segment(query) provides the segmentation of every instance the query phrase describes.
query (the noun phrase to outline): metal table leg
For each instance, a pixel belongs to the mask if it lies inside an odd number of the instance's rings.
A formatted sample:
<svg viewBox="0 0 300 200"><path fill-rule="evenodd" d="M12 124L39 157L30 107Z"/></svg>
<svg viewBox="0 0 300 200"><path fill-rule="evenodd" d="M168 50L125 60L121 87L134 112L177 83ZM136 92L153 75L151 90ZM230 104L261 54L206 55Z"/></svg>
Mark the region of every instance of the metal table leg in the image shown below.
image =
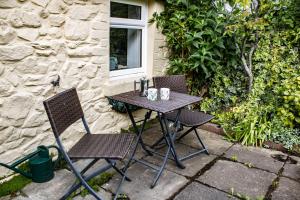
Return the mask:
<svg viewBox="0 0 300 200"><path fill-rule="evenodd" d="M163 134L166 136L166 140L169 147L170 145L171 151L177 166L182 169L186 168L185 167L181 162L176 152L175 146L174 142L176 138L177 128L178 128L179 120L178 122L179 116L181 111L179 110L177 114L177 116L174 124L175 126L175 131L174 131L171 133L167 124L167 121L163 113L159 120L162 120L162 122L165 126L165 130L162 131L166 132Z"/></svg>
<svg viewBox="0 0 300 200"><path fill-rule="evenodd" d="M129 116L133 126L134 130L137 135L139 135L144 131L145 125L148 119L150 118L152 111L148 111L145 115L145 117L143 121L142 126L140 129L138 128L134 119L132 112L129 108L128 104L124 103L127 110L127 112ZM140 143L143 149L148 155L153 156L153 155L147 148L141 137L139 139L139 143Z"/></svg>

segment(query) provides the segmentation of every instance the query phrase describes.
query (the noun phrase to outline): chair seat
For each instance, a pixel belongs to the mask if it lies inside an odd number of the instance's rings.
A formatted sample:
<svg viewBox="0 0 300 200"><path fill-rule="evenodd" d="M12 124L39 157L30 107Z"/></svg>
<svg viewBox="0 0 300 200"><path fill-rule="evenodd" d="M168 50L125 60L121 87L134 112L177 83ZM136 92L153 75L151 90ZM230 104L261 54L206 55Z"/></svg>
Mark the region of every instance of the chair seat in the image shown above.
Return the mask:
<svg viewBox="0 0 300 200"><path fill-rule="evenodd" d="M194 111L186 109L182 109L179 117L179 121L182 125L190 127L197 126L199 126L208 122L214 118L214 116L204 113L205 112ZM166 118L171 121L176 121L177 111L174 111L166 114Z"/></svg>
<svg viewBox="0 0 300 200"><path fill-rule="evenodd" d="M85 134L70 150L68 153L71 159L80 159L99 158L116 159L120 160L124 158L130 149L131 145L135 138L135 134Z"/></svg>

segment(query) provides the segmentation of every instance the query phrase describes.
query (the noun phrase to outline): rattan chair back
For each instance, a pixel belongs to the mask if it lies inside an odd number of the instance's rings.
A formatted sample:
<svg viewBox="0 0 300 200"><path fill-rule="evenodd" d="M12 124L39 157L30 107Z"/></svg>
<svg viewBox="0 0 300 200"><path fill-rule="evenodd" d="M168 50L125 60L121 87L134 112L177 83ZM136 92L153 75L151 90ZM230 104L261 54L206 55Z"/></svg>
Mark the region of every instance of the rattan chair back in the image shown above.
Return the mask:
<svg viewBox="0 0 300 200"><path fill-rule="evenodd" d="M71 88L52 97L44 101L44 106L48 116L52 129L54 133L55 137L59 137L67 128L75 122L80 119L84 116L82 108L75 88Z"/></svg>
<svg viewBox="0 0 300 200"><path fill-rule="evenodd" d="M170 76L161 76L153 77L153 79L154 87L158 89L161 88L170 88L170 90L176 92L188 94L188 90L186 84L186 79L184 75L172 75Z"/></svg>

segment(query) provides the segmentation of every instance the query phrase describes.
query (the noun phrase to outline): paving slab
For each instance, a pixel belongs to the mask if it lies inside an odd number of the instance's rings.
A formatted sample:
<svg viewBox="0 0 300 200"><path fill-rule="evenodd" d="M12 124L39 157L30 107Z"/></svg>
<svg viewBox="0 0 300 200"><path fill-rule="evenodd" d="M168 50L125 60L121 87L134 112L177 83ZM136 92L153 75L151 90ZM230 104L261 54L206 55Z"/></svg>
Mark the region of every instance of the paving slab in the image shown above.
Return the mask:
<svg viewBox="0 0 300 200"><path fill-rule="evenodd" d="M156 141L162 137L162 133L160 127L159 127L156 125L155 127L148 129L142 134L142 138L145 143L150 146L156 142Z"/></svg>
<svg viewBox="0 0 300 200"><path fill-rule="evenodd" d="M216 156L214 155L208 155L204 153L202 153L198 155L182 162L186 168L182 169L178 168L173 160L168 160L166 167L166 169L167 169L178 174L183 175L188 177L192 177L196 175L202 168L216 158ZM176 144L175 146L179 157L189 154L196 151L195 149L183 144ZM162 161L163 163L163 158L159 156L156 155L152 156L148 156L143 159L145 160L156 165L161 165ZM165 146L165 148L159 150L160 154L165 154L167 148ZM172 155L169 156L172 158Z"/></svg>
<svg viewBox="0 0 300 200"><path fill-rule="evenodd" d="M278 187L272 194L272 200L300 200L300 183L289 179L284 177L281 177L279 181L279 183Z"/></svg>
<svg viewBox="0 0 300 200"><path fill-rule="evenodd" d="M111 200L112 198L112 194L108 192L101 188L100 188L98 192L96 193L104 200ZM89 194L83 197L80 195L77 196L72 199L75 200L95 200L95 197Z"/></svg>
<svg viewBox="0 0 300 200"><path fill-rule="evenodd" d="M223 136L210 132L201 129L197 129L198 133L204 144L208 150L211 154L220 155L221 155L229 148L233 145L233 144L225 140L224 140ZM197 148L201 147L198 140L193 132L190 133L179 141L181 143L188 145L192 147Z"/></svg>
<svg viewBox="0 0 300 200"><path fill-rule="evenodd" d="M75 176L69 171L64 169L65 170L60 170L56 172L55 171L55 176L51 181L44 183L31 183L24 188L23 187L22 192L27 195L25 196L29 199L33 200L60 199L60 197L64 195L68 188L72 185L75 180ZM18 197L21 198L23 197Z"/></svg>
<svg viewBox="0 0 300 200"><path fill-rule="evenodd" d="M296 180L300 181L300 159L299 157L291 156L291 158L292 158L294 162L288 162L285 164L284 169L282 175L288 177L289 177Z"/></svg>
<svg viewBox="0 0 300 200"><path fill-rule="evenodd" d="M218 160L212 167L196 180L209 185L219 189L223 191L230 192L232 190L236 193L250 197L254 199L260 197L265 196L267 192L269 187L272 183L272 181L276 178L275 174L260 170L259 169L249 168L244 165L239 163L222 160Z"/></svg>
<svg viewBox="0 0 300 200"><path fill-rule="evenodd" d="M156 173L155 171L138 163L133 164L128 170L128 175L132 180L132 182L124 182L121 189L121 193L127 194L130 198L130 200L162 200L170 198L173 194L186 184L187 184L188 180L184 177L169 171L165 170L154 188L150 190L150 186L155 177ZM120 175L115 175L108 183L103 186L104 188L114 192L120 180Z"/></svg>
<svg viewBox="0 0 300 200"><path fill-rule="evenodd" d="M287 156L281 152L262 148L254 147L248 147L237 144L236 144L230 148L225 154L225 157L231 159L237 159L238 162L247 163L251 163L252 166L269 171L274 173L278 173L281 168L283 167L284 163L277 160L273 158L274 156L279 155L286 158Z"/></svg>
<svg viewBox="0 0 300 200"><path fill-rule="evenodd" d="M216 189L208 187L202 184L195 182L194 182L189 185L174 198L174 200L224 200L228 199L232 200L236 200L238 199L234 197Z"/></svg>

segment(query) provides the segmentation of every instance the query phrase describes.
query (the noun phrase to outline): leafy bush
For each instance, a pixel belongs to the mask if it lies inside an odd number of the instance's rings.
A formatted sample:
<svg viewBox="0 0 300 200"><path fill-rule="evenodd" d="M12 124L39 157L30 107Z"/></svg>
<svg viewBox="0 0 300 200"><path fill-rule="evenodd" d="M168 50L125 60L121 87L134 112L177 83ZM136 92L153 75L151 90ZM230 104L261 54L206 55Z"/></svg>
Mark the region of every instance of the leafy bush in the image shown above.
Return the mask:
<svg viewBox="0 0 300 200"><path fill-rule="evenodd" d="M223 5L219 5L213 4L209 1L166 0L165 11L159 14L154 14L153 21L156 21L158 26L162 29L162 33L166 36L166 40L170 54L170 64L169 73L174 74L186 74L189 80L191 92L196 95L201 94L202 86L206 85L208 80L212 77L217 68L221 66L225 66L236 65L238 59L236 55L234 46L232 45L232 41L224 35L226 20L225 15L219 12Z"/></svg>
<svg viewBox="0 0 300 200"><path fill-rule="evenodd" d="M283 146L289 150L293 150L293 149L295 146L300 144L300 130L298 129L285 128L281 127L281 128L277 130L272 132L268 139L269 139L277 143L279 143L283 144Z"/></svg>
<svg viewBox="0 0 300 200"><path fill-rule="evenodd" d="M286 0L259 0L257 5L251 1L230 0L233 9L229 12L224 9L224 0L206 1L180 0L173 1L167 0L165 10L160 15L156 14L154 19L165 35L170 52L170 62L169 73L175 74L182 73L188 75L191 94L203 95L208 87L208 94L200 106L202 110L213 113L216 117L215 121L224 127L230 140L239 141L247 145L261 145L265 139L281 140L286 137L286 142L290 141L293 145L300 141L292 139L290 132L291 128L300 128L300 63L299 59L300 37L299 15L300 1ZM282 138L278 136L281 132Z"/></svg>

